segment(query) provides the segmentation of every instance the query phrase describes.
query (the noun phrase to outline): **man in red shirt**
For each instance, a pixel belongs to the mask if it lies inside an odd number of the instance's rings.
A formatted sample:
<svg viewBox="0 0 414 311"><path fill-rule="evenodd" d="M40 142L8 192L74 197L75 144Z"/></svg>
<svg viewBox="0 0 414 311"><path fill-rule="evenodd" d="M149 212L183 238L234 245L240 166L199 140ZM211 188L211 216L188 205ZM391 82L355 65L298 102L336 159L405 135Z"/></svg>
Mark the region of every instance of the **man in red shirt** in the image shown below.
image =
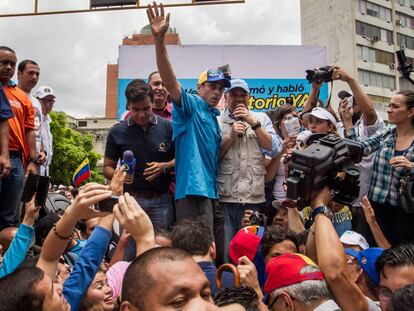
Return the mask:
<svg viewBox="0 0 414 311"><path fill-rule="evenodd" d="M9 129L9 149L11 169L9 176L0 179L0 230L12 226L19 203L23 187L23 182L24 176L30 174L28 172L37 173L35 138L34 111L31 102L23 90L18 89L11 79L14 74L17 60L15 52L10 47L0 46L0 82L11 106L14 116L13 118L8 119Z"/></svg>
<svg viewBox="0 0 414 311"><path fill-rule="evenodd" d="M168 90L164 87L163 82L158 71L155 71L150 74L148 78L148 82L152 89L154 94L153 105L153 112L158 115L169 120L173 119L172 118L172 105L169 99L169 95Z"/></svg>

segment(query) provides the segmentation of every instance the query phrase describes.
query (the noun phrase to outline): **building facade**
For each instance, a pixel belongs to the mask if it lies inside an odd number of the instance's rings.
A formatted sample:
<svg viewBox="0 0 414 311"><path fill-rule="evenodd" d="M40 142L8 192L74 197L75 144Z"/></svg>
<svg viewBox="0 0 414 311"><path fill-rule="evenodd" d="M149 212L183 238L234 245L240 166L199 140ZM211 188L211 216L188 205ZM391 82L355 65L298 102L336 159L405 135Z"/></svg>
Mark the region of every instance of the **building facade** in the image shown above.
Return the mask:
<svg viewBox="0 0 414 311"><path fill-rule="evenodd" d="M342 67L353 76L357 78L364 90L370 97L380 115L386 120L386 109L391 97L396 91L414 88L407 80L403 79L397 69L398 64L394 53L403 48L407 57L407 61L414 65L414 0L301 0L300 4L301 10L301 23L302 45L321 45L327 47L328 57L328 65L337 65ZM333 86L334 104L339 103L336 94L343 89L349 89L345 83L335 81Z"/></svg>
<svg viewBox="0 0 414 311"><path fill-rule="evenodd" d="M118 64L107 64L107 80L106 97L105 118L117 118L118 108ZM141 29L140 34L134 34L130 37L127 37L123 39L122 45L154 45L154 40L151 31L150 26L148 25ZM170 28L165 37L165 41L167 45L181 45L180 38L178 34L174 29Z"/></svg>

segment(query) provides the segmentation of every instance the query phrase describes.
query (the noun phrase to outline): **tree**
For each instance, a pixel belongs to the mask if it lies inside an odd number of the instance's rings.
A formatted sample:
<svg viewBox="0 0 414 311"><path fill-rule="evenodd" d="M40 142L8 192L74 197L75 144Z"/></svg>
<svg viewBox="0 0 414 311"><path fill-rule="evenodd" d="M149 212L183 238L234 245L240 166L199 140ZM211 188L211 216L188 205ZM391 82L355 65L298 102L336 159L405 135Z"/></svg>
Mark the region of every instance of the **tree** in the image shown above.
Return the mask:
<svg viewBox="0 0 414 311"><path fill-rule="evenodd" d="M50 125L52 136L53 134L53 155L52 162L50 166L50 174L52 184L59 184L70 185L72 182L72 176L79 165L87 158L89 159L91 171L91 176L89 181L94 181L100 183L104 183L104 178L102 174L97 168L97 163L101 156L94 151L93 142L96 137L92 134L82 134L68 127L67 117L65 113L61 112L51 112L50 114L52 121Z"/></svg>

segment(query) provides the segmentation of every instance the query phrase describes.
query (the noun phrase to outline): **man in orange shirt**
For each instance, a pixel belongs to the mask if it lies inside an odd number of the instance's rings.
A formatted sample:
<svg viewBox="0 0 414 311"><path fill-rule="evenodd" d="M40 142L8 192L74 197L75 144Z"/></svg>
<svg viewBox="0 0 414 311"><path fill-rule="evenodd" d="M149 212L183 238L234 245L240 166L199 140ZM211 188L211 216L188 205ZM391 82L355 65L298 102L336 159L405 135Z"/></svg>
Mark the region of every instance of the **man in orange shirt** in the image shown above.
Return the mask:
<svg viewBox="0 0 414 311"><path fill-rule="evenodd" d="M8 177L0 179L0 230L7 227L12 226L19 203L23 187L23 182L24 176L30 174L28 172L37 173L35 137L34 112L31 101L23 91L17 88L11 80L14 74L17 60L15 52L10 47L0 46L0 82L12 108L14 116L13 118L8 119L9 129L9 149L11 169ZM24 168L26 166L26 173Z"/></svg>

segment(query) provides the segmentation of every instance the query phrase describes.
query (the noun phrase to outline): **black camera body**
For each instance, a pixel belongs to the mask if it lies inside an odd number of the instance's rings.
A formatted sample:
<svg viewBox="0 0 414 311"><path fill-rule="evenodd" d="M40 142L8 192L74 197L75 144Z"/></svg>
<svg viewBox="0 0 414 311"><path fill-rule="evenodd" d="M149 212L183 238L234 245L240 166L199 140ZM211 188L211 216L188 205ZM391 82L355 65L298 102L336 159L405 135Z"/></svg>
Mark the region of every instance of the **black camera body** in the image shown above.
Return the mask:
<svg viewBox="0 0 414 311"><path fill-rule="evenodd" d="M310 70L306 70L307 76L306 74L306 78L310 83L317 82L332 82L333 68L332 66L323 66L318 69Z"/></svg>
<svg viewBox="0 0 414 311"><path fill-rule="evenodd" d="M358 197L359 193L359 169L355 164L361 161L363 154L363 149L360 143L352 140L338 138L335 134L330 134L313 141L305 150L293 150L291 159L292 163L289 166L289 170L288 177L286 181L287 187L287 198L297 201L297 207L300 211L305 207L310 205L311 198L326 186L336 191L338 194L332 199L339 203L351 206ZM344 178L338 177L338 173L343 171L345 175Z"/></svg>
<svg viewBox="0 0 414 311"><path fill-rule="evenodd" d="M267 220L267 216L265 214L255 211L250 215L249 220L250 224L253 225L262 226L262 227L266 225Z"/></svg>

